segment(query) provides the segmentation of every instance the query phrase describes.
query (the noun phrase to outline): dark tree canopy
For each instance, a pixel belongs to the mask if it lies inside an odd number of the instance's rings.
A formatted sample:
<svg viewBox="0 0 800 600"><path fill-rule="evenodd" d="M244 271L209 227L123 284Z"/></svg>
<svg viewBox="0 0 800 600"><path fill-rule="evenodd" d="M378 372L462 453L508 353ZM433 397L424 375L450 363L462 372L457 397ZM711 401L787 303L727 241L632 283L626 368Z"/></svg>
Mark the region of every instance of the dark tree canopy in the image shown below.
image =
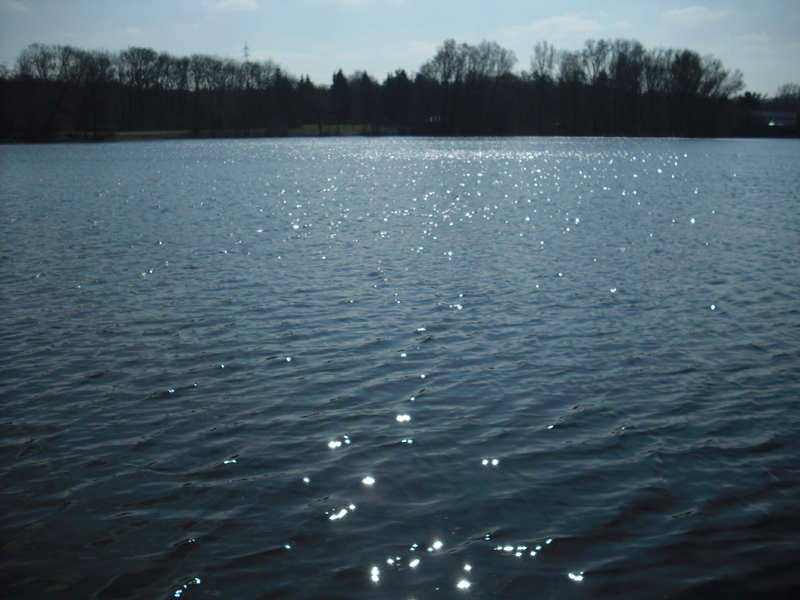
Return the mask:
<svg viewBox="0 0 800 600"><path fill-rule="evenodd" d="M636 40L588 40L579 51L558 50L545 40L533 45L529 71L513 71L518 59L513 52L490 40L473 45L448 38L414 75L399 68L380 82L362 70L346 76L341 69L334 73L330 85L315 85L309 77L289 75L272 61L241 61L200 54L180 58L145 47L132 47L117 53L84 50L69 46L33 44L21 52L13 69L0 68L0 136L3 140L71 138L104 139L124 131L183 131L193 135L285 135L311 127L314 132L385 133L441 135L591 135L660 136L797 135L796 116L800 103L798 84L783 84L774 98L745 92L742 72L727 70L719 59L687 49L647 49ZM782 111L780 119L767 119L771 111Z"/></svg>

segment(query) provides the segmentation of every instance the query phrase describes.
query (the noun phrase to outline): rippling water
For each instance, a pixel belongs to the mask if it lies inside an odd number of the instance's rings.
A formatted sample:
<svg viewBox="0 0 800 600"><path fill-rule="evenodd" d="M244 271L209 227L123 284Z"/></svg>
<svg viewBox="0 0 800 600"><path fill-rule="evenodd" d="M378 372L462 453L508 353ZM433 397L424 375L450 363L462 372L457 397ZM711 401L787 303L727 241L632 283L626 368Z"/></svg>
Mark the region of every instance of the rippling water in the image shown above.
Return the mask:
<svg viewBox="0 0 800 600"><path fill-rule="evenodd" d="M124 598L507 598L794 597L800 588L800 144L796 141L535 139L337 139L48 145L0 147L0 272L2 361L0 365L0 582L4 597Z"/></svg>

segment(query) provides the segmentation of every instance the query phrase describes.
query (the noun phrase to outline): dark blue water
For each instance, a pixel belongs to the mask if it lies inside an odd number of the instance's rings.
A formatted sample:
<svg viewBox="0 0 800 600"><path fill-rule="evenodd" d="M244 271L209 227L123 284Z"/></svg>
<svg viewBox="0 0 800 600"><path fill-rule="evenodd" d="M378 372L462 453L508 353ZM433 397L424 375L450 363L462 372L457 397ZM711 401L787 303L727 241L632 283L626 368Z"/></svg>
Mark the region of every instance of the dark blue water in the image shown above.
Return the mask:
<svg viewBox="0 0 800 600"><path fill-rule="evenodd" d="M389 139L218 141L0 147L0 586L3 598L618 598L797 597L800 579L800 143L795 141L537 139Z"/></svg>

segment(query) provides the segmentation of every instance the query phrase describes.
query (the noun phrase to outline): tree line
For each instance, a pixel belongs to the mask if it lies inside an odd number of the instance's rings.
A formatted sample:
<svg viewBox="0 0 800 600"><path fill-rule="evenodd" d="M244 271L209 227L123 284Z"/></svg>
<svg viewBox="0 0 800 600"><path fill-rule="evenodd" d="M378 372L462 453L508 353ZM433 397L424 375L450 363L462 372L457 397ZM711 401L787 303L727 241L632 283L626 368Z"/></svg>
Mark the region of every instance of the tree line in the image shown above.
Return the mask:
<svg viewBox="0 0 800 600"><path fill-rule="evenodd" d="M516 54L493 41L472 45L449 39L412 75L399 68L380 82L362 70L347 76L340 70L334 74L330 85L316 85L308 76L296 78L271 61L244 61L199 54L181 58L139 46L116 53L83 50L72 46L33 44L22 51L12 71L0 65L0 139L52 139L67 134L84 139L106 139L121 131L186 131L196 135L285 135L304 126L322 134L346 126L363 134L492 135L702 136L759 135L766 133L764 124L751 116L760 109L798 111L800 96L797 84L782 85L775 98L745 92L742 72L727 70L719 59L689 50L647 49L636 40L588 40L581 51L557 50L545 40L535 45L528 70L515 72Z"/></svg>

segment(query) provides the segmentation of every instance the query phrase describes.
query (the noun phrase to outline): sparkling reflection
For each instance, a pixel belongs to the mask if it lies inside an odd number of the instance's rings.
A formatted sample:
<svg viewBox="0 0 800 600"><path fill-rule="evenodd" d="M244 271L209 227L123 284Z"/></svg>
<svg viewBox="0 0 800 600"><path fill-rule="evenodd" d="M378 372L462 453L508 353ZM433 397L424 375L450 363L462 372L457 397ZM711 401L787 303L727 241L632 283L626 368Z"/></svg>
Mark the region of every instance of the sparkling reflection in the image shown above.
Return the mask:
<svg viewBox="0 0 800 600"><path fill-rule="evenodd" d="M340 512L330 516L329 519L332 520L337 520L342 518L348 514L348 513L347 509L342 508Z"/></svg>
<svg viewBox="0 0 800 600"><path fill-rule="evenodd" d="M187 590L189 586L194 585L199 585L202 581L198 578L194 578L182 586L182 588L178 590L174 593L174 597L177 598L181 597L182 593Z"/></svg>
<svg viewBox="0 0 800 600"><path fill-rule="evenodd" d="M540 537L516 539L506 532L525 529L511 523L525 517L526 503L514 503L512 497L520 497L528 491L530 481L542 482L542 489L559 480L558 468L548 461L527 459L541 456L560 456L561 444L590 440L581 450L591 450L594 442L602 451L607 446L605 438L595 438L592 433L614 426L612 410L576 411L573 418L576 426L584 417L583 428L573 427L568 431L569 418L546 424L544 433L536 418L552 419L551 406L571 398L573 391L590 388L593 378L607 383L606 375L591 368L576 371L560 368L570 356L548 351L559 348L562 342L588 343L587 361L600 361L599 348L611 357L626 356L625 351L604 345L603 336L594 335L604 331L590 316L596 305L609 323L625 308L615 301L637 296L637 260L648 256L665 239L669 220L674 215L678 221L672 228L685 235L688 228L679 227L686 217L683 208L665 200L658 213L639 208L657 197L647 194L643 181L652 178L655 160L639 163L639 173L643 176L641 203L622 203L618 197L625 185L628 196L637 192L631 189L631 180L611 183L614 172L600 164L594 171L582 176L579 185L591 185L596 198L607 199L630 213L622 226L600 218L596 205L585 201L580 209L579 192L588 200L588 187L559 196L555 187L549 187L559 170L540 164L548 173L530 168L529 188L503 196L506 177L510 178L511 167L505 176L495 171L495 165L484 165L486 173L476 173L476 164L471 167L472 177L466 189L458 189L459 182L422 179L420 184L407 188L402 201L386 197L386 211L380 186L344 183L339 192L344 196L358 189L367 190L372 197L362 203L328 196L315 215L309 205L316 201L311 191L296 215L301 216L296 227L304 232L312 232L304 223L314 222L326 237L277 245L292 228L285 227L293 223L287 219L279 221L282 209L265 201L263 212L272 212L267 222L275 220L283 232L276 235L274 224L265 225L257 237L270 243L258 248L251 241L251 248L262 251L264 264L269 257L269 273L255 269L253 293L242 292L242 297L257 299L257 310L248 311L246 304L231 305L235 311L221 314L224 321L237 319L243 326L229 330L231 338L242 333L244 353L226 357L235 361L236 378L224 384L249 395L250 389L276 391L280 402L253 400L254 409L244 404L241 415L236 413L238 401L222 424L237 427L249 415L263 415L263 435L257 436L263 447L254 447L250 452L256 456L281 456L282 448L299 453L302 472L315 472L315 487L310 486L310 476L301 478L308 489L292 489L283 500L282 510L296 520L293 524L288 518L280 531L270 524L263 527L275 541L265 545L279 548L287 535L316 536L320 531L344 537L329 544L335 548L340 543L352 556L338 557L344 565L359 564L357 577L369 572L376 583L381 575L379 569L368 564L382 558L388 574L383 587L394 585L393 577L408 576L393 571L420 567L418 547L429 550L427 566L413 574L426 576L437 567L436 561L451 561L443 590L460 582L467 588L470 584L464 577L471 575L472 565L465 564L465 555L458 557L446 553L472 544L463 537L492 527L491 541L496 545L473 544L471 551L489 552L492 562L514 572L529 557L547 561L553 540ZM490 390L486 402L461 401L458 396L479 396L504 379L502 370L492 372L498 359L511 366L530 364L522 337L516 338L514 329L537 340L537 355L543 364L542 387L531 409L500 401ZM494 448L485 450L515 457L509 478L499 481L513 463L504 463L504 471L482 472L493 481L484 490L479 487L489 482L473 479L478 460L483 466L499 466L499 458L477 458L475 441L486 440ZM320 251L331 253L340 271L326 272L331 288L318 293L313 279L315 266L302 269L295 285L296 272L312 254L317 258L325 258ZM225 465L245 469L241 481L233 480L241 488L263 472L264 476L273 475L272 458L256 464L250 459L240 466L235 459L224 460ZM278 354L272 363L289 369L268 371L246 364L249 353L260 360L262 342L253 340L245 326L254 324L254 337L263 337L265 352ZM530 519L530 527L548 527L546 513L561 505L550 492L530 500L543 516ZM530 446L524 432L513 427L515 416L522 415L542 434L551 433L555 438ZM394 412L407 400L417 404L409 394L420 393L420 411L415 418L414 432L410 426L411 414L395 413L400 429L392 427L387 410ZM424 531L442 513L475 519L475 523L436 521L436 528L448 537L448 551L443 550L443 542L429 539L435 531ZM344 503L352 490L355 475L363 475L358 516ZM273 482L282 482L285 477L289 487L297 483L295 467L278 466L277 458ZM510 252L487 256L480 243L506 236L502 250ZM350 538L372 538L372 544L383 544L396 550L356 549ZM436 231L442 242L425 241L428 253L416 254L408 250L424 249L415 240L424 229L426 235ZM501 498L499 514L458 506L474 500L487 506ZM171 400L186 394L182 381L166 379ZM658 349L638 371L646 375L666 352ZM290 348L268 349L266 347L278 342L277 335L294 335ZM534 279L516 279L513 262L521 262ZM401 444L418 444L414 447L396 448L396 433L413 433L418 439L403 438ZM623 337L639 328L638 323L620 324L615 330ZM360 443L349 449L350 439L337 432L350 426ZM482 200L471 186L478 176L486 178ZM607 293L616 294L618 284L611 284L609 278L626 285L626 294L609 300ZM236 290L231 287L217 286L220 291L214 300L230 295L232 299ZM531 290L537 289L529 311L520 300ZM524 385L526 370L534 367L519 367L520 378L508 385ZM699 223L704 213L715 215L701 204L692 209L702 216L690 223ZM358 262L358 254L365 249L370 253L369 266ZM417 378L426 378L427 371L436 369L438 379L416 383ZM322 194L339 196L330 178ZM566 465L580 454L564 446ZM334 451L349 446L341 453L327 453L317 445L321 441ZM369 240L357 241L353 238L387 236L367 247ZM407 544L407 536L426 541L429 546ZM560 328L563 315L576 315L565 321L577 329ZM654 306L662 288L650 286ZM381 487L374 477L362 470L375 470L381 474ZM572 581L582 581L584 574L573 571L569 576ZM226 365L201 358L231 375ZM716 310L716 305L698 303L699 310ZM407 513L398 514L395 511L407 497L416 500L399 507ZM485 272L487 277L471 282L469 276ZM644 422L645 403L635 403ZM586 489L583 481L573 484L580 494ZM188 580L173 580L171 592ZM594 269L588 275L581 265L584 261ZM161 378L152 384L163 391L164 381ZM273 252L280 249L284 257L278 262ZM410 360L401 364L393 360L397 355ZM291 198L283 209L296 210ZM385 259L376 270L373 257ZM353 218L345 232L347 210ZM288 350L304 357L299 364ZM305 422L293 419L302 409ZM480 556L467 556L483 567ZM629 245L621 260L621 243ZM429 477L441 479L428 488ZM383 539L398 531L399 539ZM495 341L508 336L508 342L498 345ZM219 432L207 437L213 445ZM254 543L259 543L259 530L254 531ZM208 403L198 394L198 406ZM495 406L507 406L493 416ZM250 436L250 430L230 430ZM208 380L201 380L201 387L210 388ZM448 186L454 195L443 197ZM243 515L263 509L245 509ZM553 515L552 523L562 519L561 515ZM580 219L573 212L587 211ZM297 366L301 370L293 375L288 373ZM169 262L181 264L179 255ZM721 219L706 220L704 227ZM571 483L560 493L569 494ZM468 289L466 294L458 294L460 287ZM350 205L349 209L341 208L340 201ZM471 311L464 310L468 297ZM369 224L381 220L380 228ZM571 236L560 235L571 228ZM461 490L476 487L464 495ZM523 188L525 177L517 180ZM519 451L514 446L519 442L523 447ZM465 455L468 468L462 469ZM346 523L338 523L353 513ZM488 206L489 198L498 205ZM495 346L504 353L494 354ZM212 397L218 390L206 391ZM680 190L670 196L681 197ZM332 432L335 437L323 442ZM332 524L325 526L323 516ZM360 291L361 286L375 289ZM581 308L575 311L563 312L566 309ZM431 325L431 334L427 334L427 325ZM222 375L211 368L215 377ZM578 236L588 236L579 243ZM555 571L563 577L562 568ZM535 319L526 318L537 312ZM540 449L552 454L540 454ZM478 581L483 589L484 580Z"/></svg>

